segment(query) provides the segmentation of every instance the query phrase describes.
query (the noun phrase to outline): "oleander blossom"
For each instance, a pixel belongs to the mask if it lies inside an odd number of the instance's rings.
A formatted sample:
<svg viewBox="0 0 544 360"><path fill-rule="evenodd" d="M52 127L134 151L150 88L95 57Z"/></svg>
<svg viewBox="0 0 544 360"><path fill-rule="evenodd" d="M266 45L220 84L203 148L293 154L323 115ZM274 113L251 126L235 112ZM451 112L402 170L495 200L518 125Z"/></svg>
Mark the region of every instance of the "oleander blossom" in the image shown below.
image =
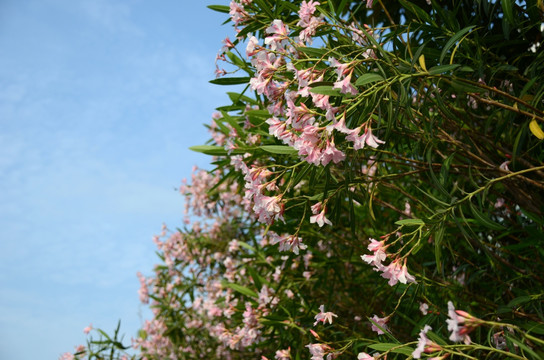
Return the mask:
<svg viewBox="0 0 544 360"><path fill-rule="evenodd" d="M279 251L291 251L297 255L299 254L299 250L303 250L308 249L306 245L302 243L302 238L295 235L284 234L280 236L271 230L268 234L270 240L270 244L274 245L275 244L279 244Z"/></svg>
<svg viewBox="0 0 544 360"><path fill-rule="evenodd" d="M290 31L288 27L279 19L275 19L271 24L265 31L265 33L270 35L265 38L265 44L269 46L271 50L276 51L284 51L286 46L289 44L288 39L288 35Z"/></svg>
<svg viewBox="0 0 544 360"><path fill-rule="evenodd" d="M456 310L452 302L448 300L448 315L449 319L446 320L447 324L447 328L451 333L449 339L454 342L463 342L468 345L472 342L468 334L472 331L482 323L482 321L466 312L461 310Z"/></svg>
<svg viewBox="0 0 544 360"><path fill-rule="evenodd" d="M388 279L388 285L393 286L399 282L404 284L411 283L416 283L415 277L408 273L405 258L402 266L401 263L401 259L397 258L388 265L378 270L382 271L381 277Z"/></svg>
<svg viewBox="0 0 544 360"><path fill-rule="evenodd" d="M373 360L376 359L372 356L364 352L360 352L357 356L357 360Z"/></svg>
<svg viewBox="0 0 544 360"><path fill-rule="evenodd" d="M351 71L343 78L339 78L333 85L333 89L339 89L341 93L346 94L358 95L358 91L351 83L351 79L353 71Z"/></svg>
<svg viewBox="0 0 544 360"><path fill-rule="evenodd" d="M421 358L421 354L424 352L426 353L430 353L442 350L440 346L434 342L428 339L426 335L428 331L432 330L431 326L425 325L423 329L419 332L418 344L416 348L412 354L413 358L417 359Z"/></svg>
<svg viewBox="0 0 544 360"><path fill-rule="evenodd" d="M428 312L429 308L429 305L426 303L422 303L424 302L420 303L420 305L419 309L423 315L427 315L429 311Z"/></svg>
<svg viewBox="0 0 544 360"><path fill-rule="evenodd" d="M279 350L276 351L275 355L275 359L278 360L287 360L291 359L290 348L287 349Z"/></svg>
<svg viewBox="0 0 544 360"><path fill-rule="evenodd" d="M374 315L371 319L371 329L379 335L384 334L384 330L388 330L388 328L386 324L388 322L389 318L387 317L381 318L376 315Z"/></svg>
<svg viewBox="0 0 544 360"><path fill-rule="evenodd" d="M374 266L375 270L378 271L385 267L381 264L387 257L386 249L389 246L385 245L385 240L380 241L370 238L370 243L367 248L373 253L371 254L366 254L361 256L362 260Z"/></svg>
<svg viewBox="0 0 544 360"><path fill-rule="evenodd" d="M309 349L311 356L311 360L324 360L325 355L327 355L326 359L329 360L335 359L337 355L338 354L334 353L334 349L329 346L330 345L315 343L317 344L310 344L305 346Z"/></svg>
<svg viewBox="0 0 544 360"><path fill-rule="evenodd" d="M349 131L346 140L353 142L353 148L356 150L363 149L367 145L373 148L378 148L380 144L385 144L385 142L376 137L372 132L371 128L365 124L356 129ZM365 130L363 134L359 136L359 132L364 126Z"/></svg>
<svg viewBox="0 0 544 360"><path fill-rule="evenodd" d="M314 325L315 327L319 322L332 324L333 320L333 317L337 317L337 315L331 312L325 312L324 309L324 305L320 305L319 310L321 311L315 316L315 320Z"/></svg>
<svg viewBox="0 0 544 360"><path fill-rule="evenodd" d="M332 226L332 222L328 219L325 216L325 211L326 209L324 205L323 207L321 202L319 202L317 203L311 207L312 212L314 215L310 217L310 223L316 223L321 227L323 227L325 223Z"/></svg>

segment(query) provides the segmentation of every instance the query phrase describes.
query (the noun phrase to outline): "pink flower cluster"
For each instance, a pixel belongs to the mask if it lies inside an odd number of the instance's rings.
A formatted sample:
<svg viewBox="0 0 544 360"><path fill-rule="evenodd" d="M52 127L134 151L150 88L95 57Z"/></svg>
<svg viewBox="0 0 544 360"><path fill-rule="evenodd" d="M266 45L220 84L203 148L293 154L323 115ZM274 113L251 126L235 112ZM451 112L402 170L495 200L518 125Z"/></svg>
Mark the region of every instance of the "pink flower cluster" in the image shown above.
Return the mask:
<svg viewBox="0 0 544 360"><path fill-rule="evenodd" d="M317 29L320 25L324 23L322 17L317 17L313 16L316 10L316 6L321 4L319 2L310 0L308 1L303 1L301 5L300 9L298 13L301 20L296 24L303 28L299 35L300 42L309 45L313 44L312 38L315 34Z"/></svg>
<svg viewBox="0 0 544 360"><path fill-rule="evenodd" d="M385 240L380 241L370 238L370 243L367 250L371 250L371 254L361 255L362 260L372 265L375 271L381 272L382 277L389 280L388 285L393 286L399 282L404 284L411 283L416 283L415 277L408 273L406 265L406 258L403 262L400 257L393 259L389 265L383 265L382 262L390 256L386 251L389 245L385 245Z"/></svg>
<svg viewBox="0 0 544 360"><path fill-rule="evenodd" d="M326 165L332 162L336 164L345 160L345 153L336 148L333 130L346 135L346 140L352 142L355 150L361 149L367 145L375 148L384 143L372 134L371 119L355 129L346 128L345 121L336 123L336 115L341 109L331 105L329 101L330 96L312 92L311 83L323 81L326 74L333 68L338 77L333 86L342 93L355 95L359 92L352 83L353 69L355 62L341 63L333 58L329 58L330 68L323 69L313 66L305 67L304 62L299 60L301 54L290 42L289 36L290 30L281 20L275 20L265 31L268 35L261 47L257 38L251 36L246 49L246 53L256 70L255 74L250 80L251 88L268 99L269 105L267 109L274 116L265 121L269 126L269 133L296 150L301 158L314 165ZM299 12L300 20L298 25L303 28L299 38L309 43L318 25L324 24L321 18L313 16L319 3L314 1L303 1ZM286 70L293 72L294 79L286 75ZM311 103L304 98L311 97ZM334 126L325 126L332 122ZM364 129L363 134L358 134Z"/></svg>
<svg viewBox="0 0 544 360"><path fill-rule="evenodd" d="M274 191L278 189L275 180L268 181L267 179L272 173L264 167L254 166L248 167L243 161L242 156L232 156L231 162L237 170L241 171L244 175L245 185L245 193L243 202L248 213L253 214L261 223L270 224L277 220L283 220L284 206L281 195L277 195L271 196L265 195L265 191Z"/></svg>

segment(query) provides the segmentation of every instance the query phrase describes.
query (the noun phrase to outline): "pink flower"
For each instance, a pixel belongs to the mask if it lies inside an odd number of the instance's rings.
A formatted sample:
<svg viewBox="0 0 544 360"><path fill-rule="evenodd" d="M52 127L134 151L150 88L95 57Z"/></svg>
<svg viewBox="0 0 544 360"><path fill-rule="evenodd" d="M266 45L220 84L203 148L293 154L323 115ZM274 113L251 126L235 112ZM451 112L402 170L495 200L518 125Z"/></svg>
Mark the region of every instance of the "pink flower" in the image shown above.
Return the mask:
<svg viewBox="0 0 544 360"><path fill-rule="evenodd" d="M275 358L278 360L287 360L291 359L290 351L290 347L289 349L277 350L275 354Z"/></svg>
<svg viewBox="0 0 544 360"><path fill-rule="evenodd" d="M257 194L254 198L255 203L253 209L258 218L259 222L268 224L272 224L275 220L279 219L283 220L283 215L284 207L281 196L274 196L272 197L260 194L261 195Z"/></svg>
<svg viewBox="0 0 544 360"><path fill-rule="evenodd" d="M323 110L328 110L331 106L329 102L330 95L327 95L310 93L313 102L315 106Z"/></svg>
<svg viewBox="0 0 544 360"><path fill-rule="evenodd" d="M376 315L374 315L371 320L372 327L372 331L374 331L379 335L384 334L384 330L388 330L388 328L386 324L389 320L388 317L382 318L381 318Z"/></svg>
<svg viewBox="0 0 544 360"><path fill-rule="evenodd" d="M250 84L251 88L261 95L265 93L266 93L267 86L269 85L271 77L267 79L263 78L259 73L259 75L250 79Z"/></svg>
<svg viewBox="0 0 544 360"><path fill-rule="evenodd" d="M329 57L328 60L331 64L332 66L336 68L336 70L335 70L337 74L339 79L343 76L347 74L350 63L343 64L338 61L334 58L333 57Z"/></svg>
<svg viewBox="0 0 544 360"><path fill-rule="evenodd" d="M320 212L314 215L310 217L310 223L317 223L322 228L325 223L332 226L332 222L328 219L325 216L325 208L323 208ZM312 209L313 211L313 206Z"/></svg>
<svg viewBox="0 0 544 360"><path fill-rule="evenodd" d="M370 255L366 254L361 256L362 260L374 266L375 270L379 271L385 267L381 264L387 257L386 250L388 246L385 245L385 240L380 241L370 238L369 240L371 241L367 248L374 253Z"/></svg>
<svg viewBox="0 0 544 360"><path fill-rule="evenodd" d="M311 206L311 210L313 214L317 214L322 211L323 207L322 201L317 203Z"/></svg>
<svg viewBox="0 0 544 360"><path fill-rule="evenodd" d="M84 334L89 334L89 333L93 328L91 323L90 325L84 328L83 330Z"/></svg>
<svg viewBox="0 0 544 360"><path fill-rule="evenodd" d="M272 22L271 26L266 29L265 32L272 35L265 38L265 44L270 46L270 49L274 51L283 49L288 38L289 28L283 24L282 20L277 19Z"/></svg>
<svg viewBox="0 0 544 360"><path fill-rule="evenodd" d="M448 303L448 313L449 319L446 320L448 329L451 333L449 339L454 342L458 342L463 341L467 346L471 342L470 338L468 334L482 323L481 320L475 317L464 311L460 310L456 310L453 304L450 300Z"/></svg>
<svg viewBox="0 0 544 360"><path fill-rule="evenodd" d="M275 34L281 36L282 38L286 38L289 31L287 27L283 24L282 20L276 19L277 20L273 20L272 24L264 31L268 34Z"/></svg>
<svg viewBox="0 0 544 360"><path fill-rule="evenodd" d="M364 352L362 352L358 354L357 357L358 360L374 360L374 357Z"/></svg>
<svg viewBox="0 0 544 360"><path fill-rule="evenodd" d="M408 273L406 265L406 260L405 258L404 263L397 277L399 281L400 282L404 284L409 283L416 283L415 277Z"/></svg>
<svg viewBox="0 0 544 360"><path fill-rule="evenodd" d="M226 70L222 69L221 69L218 67L216 67L215 74L216 78L218 78L227 74Z"/></svg>
<svg viewBox="0 0 544 360"><path fill-rule="evenodd" d="M385 142L379 139L372 134L372 128L366 127L363 135L359 136L358 134L362 126L358 128L353 130L352 130L346 138L348 140L354 142L354 149L356 150L364 148L365 144L374 148L378 148L379 144L384 144Z"/></svg>
<svg viewBox="0 0 544 360"><path fill-rule="evenodd" d="M302 238L294 235L289 235L285 234L281 236L271 231L269 232L270 240L270 244L275 245L273 244L279 243L279 251L291 251L298 255L299 253L299 249L304 250L308 247L302 243Z"/></svg>
<svg viewBox="0 0 544 360"><path fill-rule="evenodd" d="M341 93L346 94L351 93L349 94L355 95L359 92L358 91L351 83L351 79L352 73L351 71L345 78L340 80L340 79L336 82L334 83L333 88L334 89L339 89Z"/></svg>
<svg viewBox="0 0 544 360"><path fill-rule="evenodd" d="M244 10L244 7L240 4L233 0L231 0L230 5L230 9L229 14L231 15L231 19L234 23L236 27L237 26L244 21L249 17L248 13Z"/></svg>
<svg viewBox="0 0 544 360"><path fill-rule="evenodd" d="M309 350L311 355L312 355L311 360L323 360L323 358L325 354L325 349L326 345L317 343L318 344L310 344L306 346Z"/></svg>
<svg viewBox="0 0 544 360"><path fill-rule="evenodd" d="M324 312L324 304L319 307L320 312L315 316L315 320L314 326L316 326L319 322L323 322L324 324L328 321L331 325L333 321L332 317L337 317L337 315L331 312Z"/></svg>
<svg viewBox="0 0 544 360"><path fill-rule="evenodd" d="M249 40L246 49L246 53L247 57L253 56L259 52L260 51L259 47L259 43L258 39L254 36L252 36Z"/></svg>
<svg viewBox="0 0 544 360"><path fill-rule="evenodd" d="M364 135L366 136L365 140L366 144L374 148L376 148L380 145L378 144L383 144L386 142L379 139L371 133L373 132L369 126L366 130L365 128L365 133Z"/></svg>
<svg viewBox="0 0 544 360"><path fill-rule="evenodd" d="M321 162L323 165L327 165L330 161L332 161L336 164L344 160L345 158L345 154L341 151L336 148L334 142L329 142L327 139L327 144L325 149L322 154Z"/></svg>
<svg viewBox="0 0 544 360"><path fill-rule="evenodd" d="M235 46L231 41L228 36L221 42L224 44L224 45L221 50L221 52L225 52L229 49L232 48L236 47Z"/></svg>
<svg viewBox="0 0 544 360"><path fill-rule="evenodd" d="M304 1L302 1L299 12L298 13L301 20L301 23L309 23L312 16L316 9L316 6L321 4L319 2L310 0L308 2ZM303 26L305 25L300 25Z"/></svg>
<svg viewBox="0 0 544 360"><path fill-rule="evenodd" d="M415 278L408 273L406 266L406 259L403 265L400 264L400 259L396 259L387 266L379 270L383 271L381 275L384 279L389 279L388 284L391 286L393 286L400 282L404 284L411 282L416 283Z"/></svg>
<svg viewBox="0 0 544 360"><path fill-rule="evenodd" d="M140 287L138 291L140 301L145 304L149 303L149 290L147 284L146 278L139 272L137 272L137 275L139 279L140 283Z"/></svg>
<svg viewBox="0 0 544 360"><path fill-rule="evenodd" d="M429 305L425 303L420 303L420 305L419 309L423 315L427 315L428 313Z"/></svg>
<svg viewBox="0 0 544 360"><path fill-rule="evenodd" d="M413 358L418 359L421 357L421 354L424 350L426 346L430 341L427 337L426 334L429 330L433 330L432 329L429 325L425 325L423 329L420 331L419 336L418 344L416 348L413 352L412 354Z"/></svg>
<svg viewBox="0 0 544 360"><path fill-rule="evenodd" d="M505 199L503 198L497 198L497 199L494 205L495 208L500 208L504 206L505 204Z"/></svg>
<svg viewBox="0 0 544 360"><path fill-rule="evenodd" d="M347 134L350 135L357 131L357 133L361 130L357 129L353 130L348 128L347 127L345 123L345 116L342 116L340 120L333 125L332 128L341 133Z"/></svg>

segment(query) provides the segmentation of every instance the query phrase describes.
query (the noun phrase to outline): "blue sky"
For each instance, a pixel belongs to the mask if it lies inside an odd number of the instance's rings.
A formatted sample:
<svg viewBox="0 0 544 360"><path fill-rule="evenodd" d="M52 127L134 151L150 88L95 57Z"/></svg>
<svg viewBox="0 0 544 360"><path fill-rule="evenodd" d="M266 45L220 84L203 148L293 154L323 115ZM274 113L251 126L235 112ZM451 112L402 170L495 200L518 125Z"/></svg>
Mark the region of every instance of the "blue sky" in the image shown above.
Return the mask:
<svg viewBox="0 0 544 360"><path fill-rule="evenodd" d="M206 5L228 1L60 0L1 0L0 5L0 187L0 359L52 359L86 341L82 329L90 323L110 332L120 318L127 339L134 335L147 314L139 304L137 270L149 275L156 259L152 236L160 232L163 221L174 229L182 220L183 199L175 190L182 178L189 177L194 164L206 167L209 158L190 152L187 147L204 143L209 138L203 124L209 121L214 108L226 103L225 89L207 83L213 76L215 55L222 45L220 40L233 33L229 25L220 26L226 16L207 9Z"/></svg>

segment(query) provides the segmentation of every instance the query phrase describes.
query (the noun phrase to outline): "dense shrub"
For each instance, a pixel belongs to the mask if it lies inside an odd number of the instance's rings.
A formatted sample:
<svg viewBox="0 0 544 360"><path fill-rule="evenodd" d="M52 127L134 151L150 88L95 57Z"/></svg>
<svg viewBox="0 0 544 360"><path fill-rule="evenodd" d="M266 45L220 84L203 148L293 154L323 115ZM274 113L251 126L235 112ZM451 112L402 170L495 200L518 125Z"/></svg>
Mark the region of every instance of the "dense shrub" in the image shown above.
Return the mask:
<svg viewBox="0 0 544 360"><path fill-rule="evenodd" d="M150 277L142 278L141 300L150 304L154 314L133 342L138 352L130 357L149 359L402 359L407 358L544 359L544 262L544 163L543 141L544 52L540 46L544 30L543 1L357 1L335 0L309 1L233 0L229 6L209 6L227 15L235 30L217 57L216 85L246 85L241 92L228 92L231 103L217 109L210 126L211 142L191 149L213 156L213 171L195 170L192 181L181 186L187 208L187 221L181 229L167 228L156 239L161 261ZM93 341L75 357L114 358L125 356L121 344L102 333L102 339Z"/></svg>

